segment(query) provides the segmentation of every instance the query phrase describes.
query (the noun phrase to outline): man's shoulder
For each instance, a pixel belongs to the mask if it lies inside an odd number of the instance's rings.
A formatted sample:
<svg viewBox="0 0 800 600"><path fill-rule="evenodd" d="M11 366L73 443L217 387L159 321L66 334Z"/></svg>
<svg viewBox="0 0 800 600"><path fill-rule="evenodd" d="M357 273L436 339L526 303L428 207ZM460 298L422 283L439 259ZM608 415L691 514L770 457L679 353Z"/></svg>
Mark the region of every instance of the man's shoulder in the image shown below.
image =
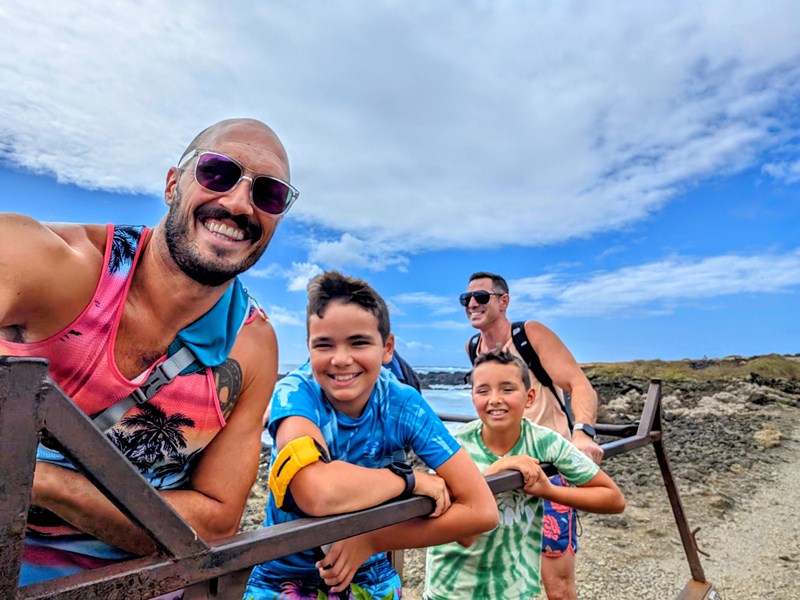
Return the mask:
<svg viewBox="0 0 800 600"><path fill-rule="evenodd" d="M553 331L541 322L534 320L525 320L523 322L525 331L529 338L535 337L544 333Z"/></svg>
<svg viewBox="0 0 800 600"><path fill-rule="evenodd" d="M0 218L1 238L8 244L14 243L18 239L24 238L26 247L28 252L40 247L49 252L61 248L79 252L87 252L93 249L102 252L105 248L107 236L107 225L67 223L45 223L26 215L11 213L1 213Z"/></svg>
<svg viewBox="0 0 800 600"><path fill-rule="evenodd" d="M231 354L235 355L248 362L254 361L258 363L260 358L266 357L267 353L274 352L277 348L277 339L274 329L265 314L257 309L255 313L251 314L236 336L236 341Z"/></svg>

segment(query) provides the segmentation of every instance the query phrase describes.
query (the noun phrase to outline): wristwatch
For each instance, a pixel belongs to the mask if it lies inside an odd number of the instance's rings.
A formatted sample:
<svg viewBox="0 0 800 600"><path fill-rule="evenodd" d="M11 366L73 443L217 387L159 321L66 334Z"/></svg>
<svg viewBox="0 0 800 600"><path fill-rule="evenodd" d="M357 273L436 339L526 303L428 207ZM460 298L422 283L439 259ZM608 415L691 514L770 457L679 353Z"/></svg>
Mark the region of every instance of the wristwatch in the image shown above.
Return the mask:
<svg viewBox="0 0 800 600"><path fill-rule="evenodd" d="M396 461L390 463L385 467L395 474L404 479L405 483L405 489L397 498L405 498L411 496L415 486L415 479L414 472L411 466L405 463Z"/></svg>
<svg viewBox="0 0 800 600"><path fill-rule="evenodd" d="M583 423L576 423L573 428L574 431L582 431L588 436L593 439L595 438L596 432L595 428L591 425Z"/></svg>

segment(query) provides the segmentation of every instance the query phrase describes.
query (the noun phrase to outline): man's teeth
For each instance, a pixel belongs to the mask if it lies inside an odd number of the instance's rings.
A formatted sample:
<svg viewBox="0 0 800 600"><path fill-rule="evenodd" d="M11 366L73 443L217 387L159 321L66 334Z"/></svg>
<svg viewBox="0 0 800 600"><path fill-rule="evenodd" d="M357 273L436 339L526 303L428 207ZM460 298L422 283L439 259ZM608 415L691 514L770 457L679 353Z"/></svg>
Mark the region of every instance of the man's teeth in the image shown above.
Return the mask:
<svg viewBox="0 0 800 600"><path fill-rule="evenodd" d="M349 381L353 379L358 375L356 374L347 374L345 375L332 375L332 376L335 381L342 382Z"/></svg>
<svg viewBox="0 0 800 600"><path fill-rule="evenodd" d="M504 414L508 411L500 409L499 409L496 409L487 411L489 415L499 415Z"/></svg>
<svg viewBox="0 0 800 600"><path fill-rule="evenodd" d="M227 226L221 223L212 221L204 222L204 225L209 231L240 241L244 239L244 233L242 230Z"/></svg>

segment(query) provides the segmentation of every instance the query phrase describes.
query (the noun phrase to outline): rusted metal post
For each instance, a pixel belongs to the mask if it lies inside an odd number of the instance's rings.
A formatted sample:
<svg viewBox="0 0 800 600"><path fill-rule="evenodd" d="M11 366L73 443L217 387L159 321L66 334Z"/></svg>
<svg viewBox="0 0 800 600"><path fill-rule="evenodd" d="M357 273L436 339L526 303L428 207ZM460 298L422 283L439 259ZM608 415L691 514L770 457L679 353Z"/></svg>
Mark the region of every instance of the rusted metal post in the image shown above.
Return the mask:
<svg viewBox="0 0 800 600"><path fill-rule="evenodd" d="M37 415L40 391L47 376L47 360L21 360L0 356L0 598L16 599L24 544L24 538L34 473L36 452L38 440Z"/></svg>
<svg viewBox="0 0 800 600"><path fill-rule="evenodd" d="M696 542L689 526L662 439L660 437L653 441L653 445L676 524L678 528L681 540L690 569L693 580L702 583L707 581L700 560ZM661 420L662 413L660 380L652 380L648 394L648 400L653 396L655 409L652 414L643 415L643 423L646 416L652 423L650 429L661 430Z"/></svg>

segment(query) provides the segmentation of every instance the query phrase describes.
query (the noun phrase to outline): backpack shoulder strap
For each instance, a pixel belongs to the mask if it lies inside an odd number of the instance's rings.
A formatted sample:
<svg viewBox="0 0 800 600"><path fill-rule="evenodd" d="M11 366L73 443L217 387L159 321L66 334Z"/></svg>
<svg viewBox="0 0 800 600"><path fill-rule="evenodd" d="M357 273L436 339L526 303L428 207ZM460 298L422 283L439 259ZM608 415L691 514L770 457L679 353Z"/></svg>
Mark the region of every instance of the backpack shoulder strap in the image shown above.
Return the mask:
<svg viewBox="0 0 800 600"><path fill-rule="evenodd" d="M183 371L197 360L194 354L188 347L182 345L179 350L160 364L156 366L145 381L127 397L123 398L101 412L90 417L97 428L104 432L120 420L126 412L135 405L146 403L157 393L160 388L169 383Z"/></svg>
<svg viewBox="0 0 800 600"><path fill-rule="evenodd" d="M525 321L512 322L512 339L515 347L538 381L545 387L549 389L559 404L560 408L566 414L570 430L571 431L573 427L571 416L561 397L558 393L552 379L544 368L538 355L533 346L530 342L525 331Z"/></svg>
<svg viewBox="0 0 800 600"><path fill-rule="evenodd" d="M469 356L471 364L475 364L474 363L477 357L477 348L480 342L480 332L471 337L468 344L468 348Z"/></svg>

